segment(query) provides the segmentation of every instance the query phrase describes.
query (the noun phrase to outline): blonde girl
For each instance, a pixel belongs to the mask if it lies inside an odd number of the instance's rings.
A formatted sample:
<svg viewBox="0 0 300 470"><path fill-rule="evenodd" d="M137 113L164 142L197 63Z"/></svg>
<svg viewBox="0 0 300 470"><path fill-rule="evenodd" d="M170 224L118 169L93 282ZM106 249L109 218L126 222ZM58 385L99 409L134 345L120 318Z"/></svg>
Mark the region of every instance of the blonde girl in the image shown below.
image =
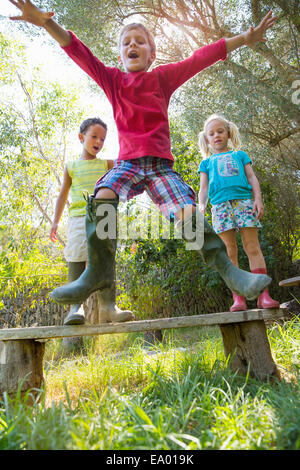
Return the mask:
<svg viewBox="0 0 300 470"><path fill-rule="evenodd" d="M236 240L236 230L239 230L242 238L243 246L249 260L251 273L266 274L266 264L260 246L258 238L258 230L261 226L260 220L264 214L264 208L259 183L252 167L252 162L248 154L240 150L241 144L240 134L236 125L221 115L213 114L206 120L203 130L199 135L199 147L204 158L200 164L198 172L201 176L199 196L199 207L204 215L209 198L212 205L212 219L213 227L225 244L229 258L238 268L238 250ZM258 308L279 308L279 303L271 298L267 288L258 297L257 304ZM246 299L233 291L233 297L234 303L229 310L233 311L247 310Z"/></svg>

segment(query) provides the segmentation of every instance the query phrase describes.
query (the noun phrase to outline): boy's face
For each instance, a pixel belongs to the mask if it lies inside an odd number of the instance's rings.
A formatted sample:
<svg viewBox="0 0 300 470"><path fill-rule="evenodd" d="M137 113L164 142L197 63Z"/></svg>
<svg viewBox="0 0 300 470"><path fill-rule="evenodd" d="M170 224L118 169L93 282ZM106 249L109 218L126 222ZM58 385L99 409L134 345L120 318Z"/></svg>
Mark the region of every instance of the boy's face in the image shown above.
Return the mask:
<svg viewBox="0 0 300 470"><path fill-rule="evenodd" d="M84 134L80 133L79 138L83 145L83 149L85 153L89 156L95 157L101 150L104 144L107 132L106 129L99 124L95 124L90 126Z"/></svg>
<svg viewBox="0 0 300 470"><path fill-rule="evenodd" d="M140 29L133 29L128 31L125 31L121 38L119 62L123 64L126 72L130 72L147 71L150 66L155 59L155 52L150 50L151 48L145 33Z"/></svg>

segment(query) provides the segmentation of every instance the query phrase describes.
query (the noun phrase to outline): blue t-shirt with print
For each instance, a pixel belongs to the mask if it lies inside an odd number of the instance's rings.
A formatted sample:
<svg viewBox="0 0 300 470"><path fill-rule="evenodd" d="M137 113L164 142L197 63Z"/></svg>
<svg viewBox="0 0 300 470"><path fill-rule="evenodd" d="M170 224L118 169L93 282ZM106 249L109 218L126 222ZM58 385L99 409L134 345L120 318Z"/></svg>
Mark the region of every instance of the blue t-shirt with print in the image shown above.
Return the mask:
<svg viewBox="0 0 300 470"><path fill-rule="evenodd" d="M248 181L245 173L244 166L249 163L252 164L251 160L247 153L239 150L240 151L230 151L212 155L208 158L202 161L199 166L198 173L203 172L208 175L209 185L209 190L208 195L212 205L230 200L237 199L252 199L252 188Z"/></svg>

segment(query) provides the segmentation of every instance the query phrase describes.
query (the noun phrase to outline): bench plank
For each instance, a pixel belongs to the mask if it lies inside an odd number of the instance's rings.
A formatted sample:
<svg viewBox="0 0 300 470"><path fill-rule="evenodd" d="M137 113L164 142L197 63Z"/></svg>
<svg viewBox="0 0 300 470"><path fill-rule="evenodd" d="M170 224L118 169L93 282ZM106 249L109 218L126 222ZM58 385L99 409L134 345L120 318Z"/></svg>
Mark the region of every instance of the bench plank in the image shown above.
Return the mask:
<svg viewBox="0 0 300 470"><path fill-rule="evenodd" d="M295 277L283 280L279 282L279 286L285 287L286 286L294 286L299 285L300 287L300 276L296 276L298 277Z"/></svg>
<svg viewBox="0 0 300 470"><path fill-rule="evenodd" d="M258 320L279 320L285 317L286 308L279 308L277 309L254 309L238 312L225 312L199 315L147 320L143 320L120 323L111 323L95 325L50 326L0 329L0 341L31 339L46 339L68 337L89 336L96 335L126 333L165 329L202 326L209 325L220 325Z"/></svg>
<svg viewBox="0 0 300 470"><path fill-rule="evenodd" d="M266 332L265 320L283 320L288 309L283 307L276 309L256 309L237 312L225 312L200 315L116 323L93 325L56 326L0 329L0 396L5 392L14 395L20 385L22 395L28 391L34 389L38 390L44 382L43 367L44 344L36 340L44 340L53 338L72 337L132 332L212 325L218 325L221 329L226 357L232 361L231 367L235 373L250 374L262 380L268 380L273 377L281 378L276 365L273 360Z"/></svg>

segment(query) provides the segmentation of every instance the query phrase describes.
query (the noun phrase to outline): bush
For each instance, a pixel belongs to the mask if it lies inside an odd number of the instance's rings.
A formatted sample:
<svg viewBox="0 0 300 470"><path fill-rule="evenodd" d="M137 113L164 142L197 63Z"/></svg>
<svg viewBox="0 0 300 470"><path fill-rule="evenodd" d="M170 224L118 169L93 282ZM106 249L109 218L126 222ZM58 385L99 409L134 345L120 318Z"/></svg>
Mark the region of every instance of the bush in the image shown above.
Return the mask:
<svg viewBox="0 0 300 470"><path fill-rule="evenodd" d="M218 273L207 268L197 252L186 250L181 240L140 240L135 254L130 252L130 247L128 246L118 252L118 281L120 293L127 292L127 302L122 307L132 308L138 318L158 318L189 315L228 310L230 299L230 293Z"/></svg>

